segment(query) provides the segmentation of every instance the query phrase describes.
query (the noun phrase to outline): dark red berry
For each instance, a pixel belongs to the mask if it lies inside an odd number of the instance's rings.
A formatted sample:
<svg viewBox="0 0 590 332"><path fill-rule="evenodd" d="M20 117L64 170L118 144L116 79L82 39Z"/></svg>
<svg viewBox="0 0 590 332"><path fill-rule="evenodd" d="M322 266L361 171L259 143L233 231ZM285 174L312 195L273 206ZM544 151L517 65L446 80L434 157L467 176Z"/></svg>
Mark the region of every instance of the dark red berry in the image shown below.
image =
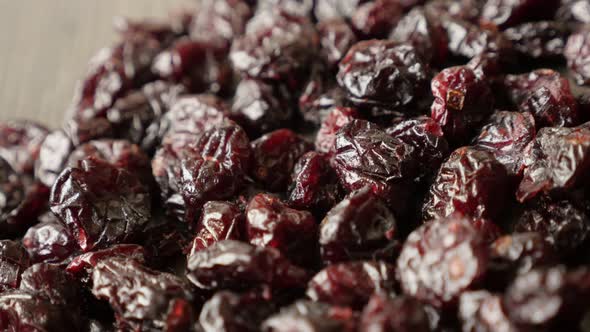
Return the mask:
<svg viewBox="0 0 590 332"><path fill-rule="evenodd" d="M346 104L346 95L345 90L341 89L323 66L316 66L312 71L309 80L303 89L298 102L299 106L299 110L304 120L309 123L318 126L321 124L333 108L342 106Z"/></svg>
<svg viewBox="0 0 590 332"><path fill-rule="evenodd" d="M316 135L315 146L318 152L327 154L332 152L334 147L334 143L336 139L336 135L339 130L351 121L360 117L356 109L347 107L336 107L332 108L321 124L321 126Z"/></svg>
<svg viewBox="0 0 590 332"><path fill-rule="evenodd" d="M252 10L247 1L241 0L207 0L200 2L194 16L191 24L190 33L191 38L197 40L205 40L213 42L221 43L229 49L233 39L237 38L243 34L245 30L246 24L252 15Z"/></svg>
<svg viewBox="0 0 590 332"><path fill-rule="evenodd" d="M209 247L217 242L225 240L240 240L244 238L245 220L245 216L238 206L230 202L218 201L209 201L203 207L200 218L197 224L197 231L196 235L192 241L191 249L191 254Z"/></svg>
<svg viewBox="0 0 590 332"><path fill-rule="evenodd" d="M568 37L570 32L568 27L564 24L552 21L543 21L539 22L531 22L522 24L506 30L504 34L508 40L512 42L516 51L525 56L535 59L549 59L562 56L566 43Z"/></svg>
<svg viewBox="0 0 590 332"><path fill-rule="evenodd" d="M515 1L511 0L492 0L485 2L482 9L481 18L482 22L487 23L491 23L502 29L516 25L527 21L552 18L559 5L560 1L556 0L519 0Z"/></svg>
<svg viewBox="0 0 590 332"><path fill-rule="evenodd" d="M31 265L31 261L27 252L18 241L6 240L0 240L0 293L4 292L11 289L15 289L19 287L22 273Z"/></svg>
<svg viewBox="0 0 590 332"><path fill-rule="evenodd" d="M337 68L337 65L347 52L349 48L357 42L357 38L356 35L350 26L346 21L339 19L330 20L319 22L316 27L318 31L320 44L320 54L324 62L331 68Z"/></svg>
<svg viewBox="0 0 590 332"><path fill-rule="evenodd" d="M69 155L74 148L73 144L71 140L64 131L58 130L48 134L40 147L38 160L35 165L35 178L48 187L52 186L55 180L61 172L66 166Z"/></svg>
<svg viewBox="0 0 590 332"><path fill-rule="evenodd" d="M428 315L422 304L418 301L409 297L397 297L393 298L380 294L376 294L371 297L369 302L363 311L360 320L359 332L378 332L405 331L426 332L431 331Z"/></svg>
<svg viewBox="0 0 590 332"><path fill-rule="evenodd" d="M463 331L496 331L515 332L520 331L511 320L502 302L502 298L500 295L492 294L486 291L470 291L463 294L460 299L459 310L459 317Z"/></svg>
<svg viewBox="0 0 590 332"><path fill-rule="evenodd" d="M117 258L126 258L131 259L140 263L145 263L145 252L144 248L138 245L128 244L123 244L121 245L114 245L106 249L94 251L82 254L73 258L66 268L67 272L79 278L84 278L90 276L94 267L96 267L98 263L104 260L111 260Z"/></svg>
<svg viewBox="0 0 590 332"><path fill-rule="evenodd" d="M395 27L402 15L403 9L397 0L374 0L372 1L368 1L357 7L350 19L351 24L354 29L362 35L363 39L368 39L373 38L377 39L386 37L393 27Z"/></svg>
<svg viewBox="0 0 590 332"><path fill-rule="evenodd" d="M581 23L585 24L590 23L590 4L585 0L569 0L567 1L562 1L561 5L559 9L556 14L557 20L562 22L569 23Z"/></svg>
<svg viewBox="0 0 590 332"><path fill-rule="evenodd" d="M433 0L425 4L425 8L433 15L437 17L448 15L454 18L460 19L471 22L476 23L480 16L482 7L485 2L480 0Z"/></svg>
<svg viewBox="0 0 590 332"><path fill-rule="evenodd" d="M568 62L568 66L572 73L577 83L581 85L590 84L590 28L583 28L570 36L565 47L564 54Z"/></svg>
<svg viewBox="0 0 590 332"><path fill-rule="evenodd" d="M25 121L0 122L0 157L4 159L18 174L32 174L33 172L35 163L39 156L41 146L45 138L49 132L46 128L33 122Z"/></svg>
<svg viewBox="0 0 590 332"><path fill-rule="evenodd" d="M80 315L79 308L81 298L80 289L76 286L76 282L62 267L62 266L44 263L40 263L30 266L22 275L21 285L19 289L34 294L38 294L47 299L53 304L71 308Z"/></svg>
<svg viewBox="0 0 590 332"><path fill-rule="evenodd" d="M458 57L470 59L475 57L484 53L494 53L498 54L502 57L507 56L512 56L512 44L505 38L503 34L494 29L489 29L458 18L454 18L442 15L442 25L447 37L448 47L450 54ZM510 59L501 58L502 61L509 62Z"/></svg>
<svg viewBox="0 0 590 332"><path fill-rule="evenodd" d="M23 246L27 249L32 261L36 263L40 262L55 263L62 261L74 253L79 248L74 238L70 233L66 226L61 223L55 216L49 220L42 222L29 228L22 240Z"/></svg>
<svg viewBox="0 0 590 332"><path fill-rule="evenodd" d="M313 331L334 331L351 332L356 331L357 320L357 316L355 312L349 308L345 307L332 306L324 303L319 303L306 300L300 300L289 306L284 308L278 313L272 316L262 324L262 331L269 332Z"/></svg>

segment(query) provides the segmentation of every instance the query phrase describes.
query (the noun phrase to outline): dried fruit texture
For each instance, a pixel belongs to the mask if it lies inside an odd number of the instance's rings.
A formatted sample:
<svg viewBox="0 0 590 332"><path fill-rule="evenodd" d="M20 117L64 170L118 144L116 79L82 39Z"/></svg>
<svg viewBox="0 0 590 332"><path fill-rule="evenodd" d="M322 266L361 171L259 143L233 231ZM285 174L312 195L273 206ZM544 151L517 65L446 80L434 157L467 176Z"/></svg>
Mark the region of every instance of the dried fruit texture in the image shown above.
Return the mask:
<svg viewBox="0 0 590 332"><path fill-rule="evenodd" d="M33 174L35 162L38 159L41 146L45 138L49 132L45 127L30 121L11 121L0 123L0 157L4 159L18 174Z"/></svg>
<svg viewBox="0 0 590 332"><path fill-rule="evenodd" d="M330 265L314 276L309 283L306 295L312 300L329 304L360 309L364 307L373 293L388 295L395 293L396 280L395 279L395 267L384 262L376 261L357 261Z"/></svg>
<svg viewBox="0 0 590 332"><path fill-rule="evenodd" d="M397 0L375 0L373 1L369 1L358 6L350 19L351 25L356 31L362 35L363 39L377 39L386 38L391 29L395 27L403 13L403 9Z"/></svg>
<svg viewBox="0 0 590 332"><path fill-rule="evenodd" d="M438 13L434 13L419 7L412 10L405 15L391 32L389 39L399 43L409 43L422 53L424 58L431 63L437 64L441 64L446 60L448 53L448 44L446 33L442 26L439 18L437 17Z"/></svg>
<svg viewBox="0 0 590 332"><path fill-rule="evenodd" d="M426 116L402 120L385 130L389 135L402 141L414 148L414 156L418 165L419 177L421 178L432 175L436 172L442 163L449 155L449 144L443 135L443 131L440 125L431 118Z"/></svg>
<svg viewBox="0 0 590 332"><path fill-rule="evenodd" d="M522 113L518 112L498 111L493 114L486 125L482 128L478 137L474 140L473 145L477 148L491 152L494 156L507 170L510 175L520 175L524 168L524 158L527 147L535 138L536 134L534 117L528 112Z"/></svg>
<svg viewBox="0 0 590 332"><path fill-rule="evenodd" d="M338 331L347 332L351 332L356 331L356 313L349 308L345 307L331 306L327 304L314 302L306 300L299 300L290 306L282 309L280 312L272 316L262 324L262 331L269 332L309 331L317 331L334 332Z"/></svg>
<svg viewBox="0 0 590 332"><path fill-rule="evenodd" d="M193 40L186 38L177 40L170 48L160 53L154 60L151 71L161 79L167 81L181 84L187 87L188 90L195 93L210 92L223 94L229 87L232 81L232 73L230 64L227 58L227 48L212 41L198 40Z"/></svg>
<svg viewBox="0 0 590 332"><path fill-rule="evenodd" d="M177 85L162 81L158 81L144 85L141 90L135 90L129 93L125 96L117 100L112 108L107 111L107 118L112 123L116 137L122 138L139 145L145 151L152 152L159 140L158 136L161 117L167 112L180 96L186 92L186 88L181 85Z"/></svg>
<svg viewBox="0 0 590 332"><path fill-rule="evenodd" d="M391 298L378 294L374 294L363 311L360 319L359 328L359 332L368 332L373 331L378 332L395 331L406 332L404 331L426 332L431 331L428 315L423 305L418 301L412 298L406 297L399 297Z"/></svg>
<svg viewBox="0 0 590 332"><path fill-rule="evenodd" d="M586 24L590 23L590 3L586 0L569 0L567 1L562 1L562 3L556 14L557 20L567 23L582 23Z"/></svg>
<svg viewBox="0 0 590 332"><path fill-rule="evenodd" d="M525 210L513 226L515 232L537 232L556 248L557 252L563 255L576 255L581 247L585 244L590 237L590 220L584 211L578 208L570 202L565 200L555 200L545 197L541 197Z"/></svg>
<svg viewBox="0 0 590 332"><path fill-rule="evenodd" d="M350 192L364 187L369 186L373 192L397 208L403 206L403 199L407 193L407 184L414 176L416 172L415 161L413 157L414 151L413 147L399 139L390 136L372 123L362 120L353 120L337 132L335 143L332 164L345 188Z"/></svg>
<svg viewBox="0 0 590 332"><path fill-rule="evenodd" d="M334 147L334 143L336 139L336 135L339 130L354 119L359 119L360 117L356 109L347 107L333 107L330 111L321 124L321 126L316 135L315 143L316 151L321 153L328 154L332 152Z"/></svg>
<svg viewBox="0 0 590 332"><path fill-rule="evenodd" d="M291 88L301 86L301 77L308 68L318 48L318 37L312 24L307 18L288 12L277 7L273 10L259 12L248 24L244 36L234 40L230 54L230 59L235 70L248 77L266 80L281 81Z"/></svg>
<svg viewBox="0 0 590 332"><path fill-rule="evenodd" d="M29 228L22 240L22 244L26 249L32 261L36 263L40 262L55 263L62 261L74 253L79 248L74 238L70 233L66 226L61 223L57 218L54 217Z"/></svg>
<svg viewBox="0 0 590 332"><path fill-rule="evenodd" d="M51 209L68 228L82 250L87 252L95 247L104 247L123 241L130 240L137 236L149 220L151 215L150 198L148 190L137 177L125 170L95 159L89 159L82 162L79 167L74 168L70 167L64 170L53 186L49 202Z"/></svg>
<svg viewBox="0 0 590 332"><path fill-rule="evenodd" d="M357 41L357 36L350 26L345 20L339 19L330 20L319 22L316 27L319 36L320 48L320 55L324 63L331 69L336 69L338 64L347 52L349 48L353 46Z"/></svg>
<svg viewBox="0 0 590 332"><path fill-rule="evenodd" d="M492 294L486 291L472 291L463 293L460 299L459 310L459 317L463 331L473 331L490 332L494 331L513 332L522 331L516 327L510 319L502 302L502 298L500 295Z"/></svg>
<svg viewBox="0 0 590 332"><path fill-rule="evenodd" d="M294 168L291 178L290 188L288 194L288 200L290 205L296 208L310 211L316 216L323 216L329 210L340 200L343 195L343 190L340 185L336 174L330 165L327 157L316 152L308 152L300 158Z"/></svg>
<svg viewBox="0 0 590 332"><path fill-rule="evenodd" d="M188 149L193 149L196 153L188 154L181 160L180 171L180 192L186 205L185 220L190 223L194 221L202 207L208 201L229 199L239 192L245 181L245 177L250 168L251 157L250 142L245 132L234 123L228 122L223 125L205 132L195 145L191 145Z"/></svg>
<svg viewBox="0 0 590 332"><path fill-rule="evenodd" d="M349 260L370 259L375 252L386 247L396 234L397 229L396 220L384 202L373 193L369 187L365 187L350 194L330 211L321 223L319 240L322 259L327 264Z"/></svg>
<svg viewBox="0 0 590 332"><path fill-rule="evenodd" d="M31 265L31 262L27 252L19 242L10 240L0 240L0 293L4 292L11 289L15 289L19 287L22 273Z"/></svg>
<svg viewBox="0 0 590 332"><path fill-rule="evenodd" d="M53 304L71 308L75 313L80 314L79 309L81 298L80 289L76 287L76 282L70 275L65 272L61 266L43 263L30 266L23 274L20 286L20 290L33 294L38 294L47 299Z"/></svg>
<svg viewBox="0 0 590 332"><path fill-rule="evenodd" d="M468 219L455 215L448 218L434 221L420 227L410 234L405 243L397 262L397 272L401 287L405 294L439 308L451 308L455 306L462 293L477 286L484 276L486 271L488 260L488 250L482 233L475 228Z"/></svg>
<svg viewBox="0 0 590 332"><path fill-rule="evenodd" d="M490 79L490 82L493 92L497 84L501 86L503 78L504 64L497 53L483 53L472 58L466 65L468 67L472 69L478 78L483 79Z"/></svg>
<svg viewBox="0 0 590 332"><path fill-rule="evenodd" d="M423 219L427 221L447 217L457 212L475 219L487 219L496 220L511 202L511 181L505 168L494 158L493 153L471 147L463 147L454 151L446 162L442 164L431 186L423 207Z"/></svg>
<svg viewBox="0 0 590 332"><path fill-rule="evenodd" d="M205 249L217 242L224 240L241 240L244 236L243 232L245 228L245 217L243 213L237 205L233 203L222 201L208 201L204 206L199 220L197 224L197 231L191 246L191 254Z"/></svg>
<svg viewBox="0 0 590 332"><path fill-rule="evenodd" d="M48 187L52 186L54 182L66 165L69 155L74 148L73 143L63 130L57 130L48 134L39 149L39 155L35 165L35 178Z"/></svg>
<svg viewBox="0 0 590 332"><path fill-rule="evenodd" d="M533 22L525 23L503 31L506 38L511 41L516 51L524 56L535 59L545 59L558 58L562 56L570 30L567 25L559 22L551 21L543 21L539 22Z"/></svg>
<svg viewBox="0 0 590 332"><path fill-rule="evenodd" d="M278 250L269 247L265 248L257 247L249 244L231 240L226 240L217 242L204 250L191 253L188 257L187 270L187 278L199 288L208 290L227 289L225 288L237 289L252 288L258 285L265 285L278 289L289 289L304 288L309 276L307 271L290 263Z"/></svg>
<svg viewBox="0 0 590 332"><path fill-rule="evenodd" d="M346 104L346 93L337 84L334 78L326 70L323 66L315 66L312 70L309 80L303 89L298 101L300 113L305 121L313 125L319 126L324 120L333 108L342 106Z"/></svg>
<svg viewBox="0 0 590 332"><path fill-rule="evenodd" d="M263 321L273 313L274 309L273 305L263 295L256 292L251 292L240 294L227 291L221 291L216 294L204 304L199 317L199 322L204 332L231 331L258 332Z"/></svg>
<svg viewBox="0 0 590 332"><path fill-rule="evenodd" d="M586 27L581 29L569 37L563 54L564 54L568 62L568 66L573 74L574 78L579 85L586 85L590 84L590 28Z"/></svg>
<svg viewBox="0 0 590 332"><path fill-rule="evenodd" d="M293 102L292 97L286 86L279 83L269 84L260 80L248 79L243 79L237 86L232 105L231 118L240 124L249 133L251 137L257 137L261 135L277 129L290 126L295 111L292 106Z"/></svg>
<svg viewBox="0 0 590 332"><path fill-rule="evenodd" d="M347 93L350 100L359 105L370 106L374 105L393 109L408 106L421 100L427 93L427 86L430 79L430 68L416 49L408 45L399 45L395 42L383 40L361 41L352 47L340 63L337 78L339 84Z"/></svg>
<svg viewBox="0 0 590 332"><path fill-rule="evenodd" d="M253 153L253 164L252 175L255 180L265 188L271 191L280 191L286 188L290 180L290 176L297 161L303 154L312 149L312 146L301 137L294 132L288 129L280 129L267 134L252 142L251 145Z"/></svg>
<svg viewBox="0 0 590 332"><path fill-rule="evenodd" d="M150 270L132 259L114 258L108 261L104 260L98 263L92 272L92 292L97 298L108 301L115 313L118 323L121 328L132 330L147 330L161 326L166 326L170 318L176 315L175 310L179 302L190 302L192 296L187 285L179 278L171 274ZM192 311L186 310L184 315L193 315Z"/></svg>
<svg viewBox="0 0 590 332"><path fill-rule="evenodd" d="M141 263L145 263L145 251L142 246L130 244L123 244L119 245L114 245L106 249L94 251L79 255L72 259L65 269L68 273L80 279L83 279L91 275L93 268L97 266L98 263L104 260L110 260L120 258L132 259L134 261Z"/></svg>
<svg viewBox="0 0 590 332"><path fill-rule="evenodd" d="M541 129L525 157L525 166L524 175L516 194L517 199L522 202L529 200L541 193L557 192L581 186L586 182L584 175L590 165L590 128L583 126L572 128L545 128Z"/></svg>
<svg viewBox="0 0 590 332"><path fill-rule="evenodd" d="M544 19L551 19L558 7L561 1L555 0L491 0L485 2L482 9L481 18L482 23L488 23L496 25L501 29L514 26L523 22Z"/></svg>
<svg viewBox="0 0 590 332"><path fill-rule="evenodd" d="M147 264L155 268L164 269L173 261L180 255L186 252L190 247L190 243L194 234L190 226L185 223L178 222L178 220L164 215L157 215L151 220L145 228L140 242L145 248L147 260Z"/></svg>
<svg viewBox="0 0 590 332"><path fill-rule="evenodd" d="M448 15L452 17L475 23L477 22L481 14L481 10L485 2L480 0L434 0L425 4L425 8L431 13L438 16L444 15Z"/></svg>
<svg viewBox="0 0 590 332"><path fill-rule="evenodd" d="M473 58L484 53L496 53L502 56L510 56L512 51L512 44L505 38L503 34L493 29L489 29L460 19L449 17L443 17L442 21L442 25L446 33L449 51L452 55L469 59ZM508 59L501 59L504 61L510 60Z"/></svg>
<svg viewBox="0 0 590 332"><path fill-rule="evenodd" d="M577 324L584 312L584 308L588 306L588 300L585 296L588 292L588 280L590 272L585 268L568 271L562 266L533 270L516 278L505 293L503 302L510 319L517 325L525 329L540 330L565 327Z"/></svg>
<svg viewBox="0 0 590 332"><path fill-rule="evenodd" d="M575 99L570 89L570 85L568 80L557 72L549 69L540 69L526 74L516 75L507 75L504 82L506 90L512 103L520 112L530 112L535 118L537 128L546 127L570 127L579 124L579 116Z"/></svg>
<svg viewBox="0 0 590 332"><path fill-rule="evenodd" d="M353 16L355 11L358 7L364 3L369 2L368 0L317 0L314 14L316 18L320 21L324 21L336 18L349 19Z"/></svg>
<svg viewBox="0 0 590 332"><path fill-rule="evenodd" d="M242 0L206 0L199 3L193 17L190 30L190 37L195 40L205 40L218 43L222 43L228 50L233 40L244 33L246 25L252 14L252 9L246 1Z"/></svg>
<svg viewBox="0 0 590 332"><path fill-rule="evenodd" d="M435 99L431 107L431 116L442 128L447 138L455 144L467 141L475 131L487 118L492 113L494 106L494 99L490 87L486 81L477 77L474 71L466 66L460 66L443 69L432 81L431 88Z"/></svg>

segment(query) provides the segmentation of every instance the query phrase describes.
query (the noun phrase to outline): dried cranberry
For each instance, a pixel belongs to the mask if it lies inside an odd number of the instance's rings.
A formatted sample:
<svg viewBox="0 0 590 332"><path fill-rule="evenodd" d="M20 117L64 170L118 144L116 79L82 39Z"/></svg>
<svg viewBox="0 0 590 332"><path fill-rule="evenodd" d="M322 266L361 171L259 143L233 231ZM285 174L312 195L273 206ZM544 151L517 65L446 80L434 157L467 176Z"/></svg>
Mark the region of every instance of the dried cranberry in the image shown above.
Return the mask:
<svg viewBox="0 0 590 332"><path fill-rule="evenodd" d="M13 121L0 123L0 157L4 159L18 174L32 174L33 172L35 163L39 156L41 146L48 133L46 128L38 124L27 121Z"/></svg>
<svg viewBox="0 0 590 332"><path fill-rule="evenodd" d="M361 332L407 331L424 332L431 331L428 316L426 311L421 303L413 298L403 297L390 298L380 294L376 294L371 297L369 302L362 313L359 330Z"/></svg>
<svg viewBox="0 0 590 332"><path fill-rule="evenodd" d="M564 24L558 22L548 21L532 22L522 24L506 30L504 34L513 44L515 49L521 54L534 59L553 58L562 56L568 36L570 32L568 27Z"/></svg>
<svg viewBox="0 0 590 332"><path fill-rule="evenodd" d="M20 286L20 290L32 293L36 293L49 300L52 304L70 307L75 310L80 310L75 306L80 304L80 289L76 287L75 280L63 270L62 266L43 263L39 263L31 266L22 274L22 278Z"/></svg>
<svg viewBox="0 0 590 332"><path fill-rule="evenodd" d="M586 0L570 0L566 1L562 1L561 5L556 14L556 17L559 21L567 23L590 23L590 3Z"/></svg>
<svg viewBox="0 0 590 332"><path fill-rule="evenodd" d="M254 164L252 174L255 180L271 191L278 191L283 190L287 187L291 173L299 157L311 149L311 145L292 131L287 129L281 129L265 135L251 143L253 154Z"/></svg>
<svg viewBox="0 0 590 332"><path fill-rule="evenodd" d="M503 34L493 29L487 29L478 25L460 19L448 17L442 17L442 25L446 33L449 52L455 56L470 59L487 52L496 53L502 56L512 56L512 44L505 38ZM510 59L503 59L501 61L509 61Z"/></svg>
<svg viewBox="0 0 590 332"><path fill-rule="evenodd" d="M109 260L120 257L132 259L143 264L145 260L145 252L144 248L138 245L128 244L124 244L122 245L115 245L103 250L98 250L82 254L74 258L66 267L66 271L74 276L81 278L89 276L92 272L92 269L97 266L98 263L104 260Z"/></svg>
<svg viewBox="0 0 590 332"><path fill-rule="evenodd" d="M583 126L572 128L542 128L525 156L524 162L525 166L524 175L517 192L517 199L522 202L530 199L542 192L554 192L566 190L581 186L586 182L584 175L590 165L590 128Z"/></svg>
<svg viewBox="0 0 590 332"><path fill-rule="evenodd" d="M374 252L387 246L396 234L397 229L396 220L391 212L382 200L373 194L370 188L365 187L348 195L345 199L328 212L320 227L320 241L322 260L327 263L367 258L371 258Z"/></svg>
<svg viewBox="0 0 590 332"><path fill-rule="evenodd" d="M471 223L468 219L455 215L448 218L434 221L422 226L410 234L405 243L397 263L397 270L402 289L407 294L436 307L450 308L456 305L462 293L476 286L481 281L485 274L488 260L488 252L484 237Z"/></svg>
<svg viewBox="0 0 590 332"><path fill-rule="evenodd" d="M41 182L48 187L51 187L58 176L65 167L69 156L74 147L70 138L61 129L48 134L40 147L38 160L35 165L35 177Z"/></svg>
<svg viewBox="0 0 590 332"><path fill-rule="evenodd" d="M331 68L335 68L351 46L357 42L357 38L355 33L346 21L339 19L330 20L319 22L316 27L318 31L320 44L320 54L324 62Z"/></svg>
<svg viewBox="0 0 590 332"><path fill-rule="evenodd" d="M174 310L178 301L190 301L192 296L187 285L179 278L171 274L154 271L147 268L132 259L114 258L107 261L100 261L93 270L92 277L92 293L99 299L107 300L115 312L120 328L132 330L147 330L161 326L165 326L170 317L175 314ZM189 311L185 311L185 315L194 315Z"/></svg>
<svg viewBox="0 0 590 332"><path fill-rule="evenodd" d="M454 151L446 162L442 164L428 194L423 207L423 218L428 221L449 216L457 212L478 219L490 219L494 220L500 216L505 208L510 203L511 181L505 168L496 160L491 152L470 147L463 147Z"/></svg>
<svg viewBox="0 0 590 332"><path fill-rule="evenodd" d="M233 39L237 38L243 34L245 30L246 24L252 15L252 8L248 5L248 1L240 0L208 0L200 2L193 18L190 31L191 38L197 40L203 40L224 43L228 49Z"/></svg>
<svg viewBox="0 0 590 332"><path fill-rule="evenodd" d="M479 79L490 79L490 85L493 91L497 84L498 85L502 86L500 82L502 82L503 77L501 75L504 70L505 64L497 53L485 52L474 57L465 65L470 68L471 68Z"/></svg>
<svg viewBox="0 0 590 332"><path fill-rule="evenodd" d="M376 293L389 295L395 293L394 289L396 284L395 277L395 270L394 266L383 262L373 261L357 261L330 265L314 276L309 283L306 295L312 300L340 306L347 306L358 309L363 308L369 300L372 294Z"/></svg>
<svg viewBox="0 0 590 332"><path fill-rule="evenodd" d="M351 24L354 28L357 31L366 39L375 38L377 39L386 37L393 27L395 27L402 15L403 8L400 5L397 0L375 0L371 1L368 1L357 7L354 13L350 19Z"/></svg>
<svg viewBox="0 0 590 332"><path fill-rule="evenodd" d="M502 302L502 297L498 295L492 294L486 291L472 291L463 293L460 299L459 310L459 316L462 325L463 331L495 331L516 332L521 330L516 327L510 319L506 310Z"/></svg>
<svg viewBox="0 0 590 332"><path fill-rule="evenodd" d="M68 228L83 251L88 251L95 247L103 247L134 238L143 228L150 218L151 212L149 192L137 177L125 170L95 159L83 160L79 167L70 167L64 170L53 186L49 202L52 210Z"/></svg>
<svg viewBox="0 0 590 332"><path fill-rule="evenodd" d="M583 28L570 36L565 47L564 54L568 62L568 67L573 73L573 75L577 83L581 85L590 84L590 36L589 38L590 28Z"/></svg>
<svg viewBox="0 0 590 332"><path fill-rule="evenodd" d="M336 107L331 110L322 122L321 126L316 136L315 146L317 151L321 153L329 153L333 150L337 132L344 126L353 120L361 118L356 109L347 107Z"/></svg>
<svg viewBox="0 0 590 332"><path fill-rule="evenodd" d="M290 306L284 308L278 313L272 316L262 324L262 330L266 332L314 331L334 331L351 332L356 331L357 319L357 315L349 308L345 307L331 306L327 304L314 302L306 300L299 300Z"/></svg>
<svg viewBox="0 0 590 332"><path fill-rule="evenodd" d="M476 0L434 0L428 2L424 7L433 15L440 16L445 15L471 22L476 23L480 16L483 5L486 1Z"/></svg>
<svg viewBox="0 0 590 332"><path fill-rule="evenodd" d="M517 106L519 111L530 112L535 117L537 128L548 126L553 127L564 126L569 127L579 124L579 116L575 99L570 89L570 85L568 80L557 72L549 69L540 69L529 73L518 75L507 75L504 83L512 103Z"/></svg>
<svg viewBox="0 0 590 332"><path fill-rule="evenodd" d="M29 228L22 240L23 245L27 250L33 262L38 262L57 263L67 258L77 250L78 246L74 238L70 233L66 226L61 223L57 218L53 217L52 219L40 223Z"/></svg>
<svg viewBox="0 0 590 332"><path fill-rule="evenodd" d="M399 45L395 42L383 40L372 40L357 43L351 48L340 63L337 78L339 84L348 94L349 99L358 104L368 106L375 105L390 108L404 107L417 102L427 94L427 85L430 78L430 69L416 49L408 45Z"/></svg>
<svg viewBox="0 0 590 332"><path fill-rule="evenodd" d="M239 240L243 238L243 231L245 227L245 217L242 211L233 203L221 201L209 201L204 206L199 220L197 226L197 232L191 246L191 254L209 247L215 243L224 240Z"/></svg>
<svg viewBox="0 0 590 332"><path fill-rule="evenodd" d="M263 248L244 243L231 240L222 240L203 250L191 253L188 257L187 268L188 272L187 277L198 287L202 289L215 289L232 288L236 289L251 288L257 285L268 285L274 288L304 288L309 276L308 272L290 263L278 250L269 247Z"/></svg>
<svg viewBox="0 0 590 332"><path fill-rule="evenodd" d="M190 225L180 222L176 219L165 215L158 214L148 223L143 232L140 243L145 248L146 254L147 264L152 267L162 269L167 268L172 260L176 263L179 256L183 254L189 248L193 235Z"/></svg>
<svg viewBox="0 0 590 332"><path fill-rule="evenodd" d="M316 0L315 14L316 18L320 21L324 21L336 18L350 19L354 14L357 8L364 3L370 2L367 0Z"/></svg>
<svg viewBox="0 0 590 332"><path fill-rule="evenodd" d="M490 0L485 3L482 9L481 20L485 23L491 23L496 25L502 29L516 25L527 21L550 18L553 16L559 5L560 1L556 0L519 0L515 1L511 0Z"/></svg>
<svg viewBox="0 0 590 332"><path fill-rule="evenodd" d="M21 275L31 264L29 256L24 248L19 242L10 240L0 240L0 293L10 289L15 289L19 287L21 280Z"/></svg>
<svg viewBox="0 0 590 332"><path fill-rule="evenodd" d="M311 77L303 89L298 101L300 113L306 122L319 126L324 120L334 107L339 107L346 104L346 93L340 88L332 77L324 68L316 66L312 71Z"/></svg>

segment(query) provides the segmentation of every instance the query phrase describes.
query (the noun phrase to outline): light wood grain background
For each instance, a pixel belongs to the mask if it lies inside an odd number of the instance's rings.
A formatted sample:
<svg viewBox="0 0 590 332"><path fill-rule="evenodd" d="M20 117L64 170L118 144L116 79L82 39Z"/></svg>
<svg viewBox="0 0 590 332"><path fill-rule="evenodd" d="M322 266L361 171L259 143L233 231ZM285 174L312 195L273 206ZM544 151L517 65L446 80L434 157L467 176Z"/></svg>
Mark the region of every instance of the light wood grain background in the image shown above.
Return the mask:
<svg viewBox="0 0 590 332"><path fill-rule="evenodd" d="M166 17L169 11L174 8L192 5L195 0L18 0L0 0L0 120L19 118L35 119L55 128L60 125L65 111L72 97L74 85L84 72L88 61L97 50L112 43L115 39L112 27L113 17L118 16L141 17Z"/></svg>

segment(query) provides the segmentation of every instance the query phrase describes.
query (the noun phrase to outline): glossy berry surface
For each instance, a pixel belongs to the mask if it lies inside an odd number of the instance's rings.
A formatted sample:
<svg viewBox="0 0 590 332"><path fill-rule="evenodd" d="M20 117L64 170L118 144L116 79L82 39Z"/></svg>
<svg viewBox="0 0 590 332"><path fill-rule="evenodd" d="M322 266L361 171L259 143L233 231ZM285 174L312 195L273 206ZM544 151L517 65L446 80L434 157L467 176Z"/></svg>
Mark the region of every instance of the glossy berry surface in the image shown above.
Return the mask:
<svg viewBox="0 0 590 332"><path fill-rule="evenodd" d="M338 63L344 56L350 47L357 42L357 37L350 25L346 21L339 19L330 20L319 22L316 27L319 35L320 49L320 54L324 62L331 68L337 68Z"/></svg>
<svg viewBox="0 0 590 332"><path fill-rule="evenodd" d="M429 319L426 311L421 303L415 299L404 297L398 297L392 298L383 295L375 294L370 299L361 316L359 331L411 331L422 332L431 331L430 326Z"/></svg>
<svg viewBox="0 0 590 332"><path fill-rule="evenodd" d="M522 55L535 59L548 59L558 57L562 55L570 32L567 26L561 23L550 21L535 22L525 23L506 30L504 33L507 39L513 43L515 49Z"/></svg>
<svg viewBox="0 0 590 332"><path fill-rule="evenodd" d="M78 245L66 226L61 223L57 218L52 216L49 220L41 222L34 226L30 227L23 237L22 242L33 262L47 262L49 263L58 262L68 257L78 249Z"/></svg>
<svg viewBox="0 0 590 332"><path fill-rule="evenodd" d="M245 221L245 216L239 207L235 204L223 201L209 201L203 207L197 226L197 231L191 246L191 253L203 250L217 242L225 240L239 240L244 237Z"/></svg>
<svg viewBox="0 0 590 332"><path fill-rule="evenodd" d="M590 84L590 69L588 68L590 63L590 39L588 36L589 29L587 28L579 31L571 35L567 41L566 47L564 51L564 54L568 61L568 66L573 73L577 83L581 85L586 84Z"/></svg>
<svg viewBox="0 0 590 332"><path fill-rule="evenodd" d="M334 144L336 139L336 135L340 129L353 120L360 118L360 115L356 109L347 107L335 107L329 111L329 112L322 122L321 126L316 135L315 147L318 152L328 154L333 152Z"/></svg>
<svg viewBox="0 0 590 332"><path fill-rule="evenodd" d="M536 0L519 0L515 1L505 0L492 0L486 2L482 9L482 20L496 25L501 28L509 27L525 21L546 18L550 18L559 5L559 1L553 0L542 1Z"/></svg>
<svg viewBox="0 0 590 332"><path fill-rule="evenodd" d="M51 187L55 180L66 166L70 154L74 148L73 142L63 130L57 130L48 134L39 149L39 156L35 166L35 177L47 187Z"/></svg>
<svg viewBox="0 0 590 332"><path fill-rule="evenodd" d="M0 263L2 267L0 274L0 292L12 289L16 289L19 287L22 273L32 264L26 251L19 242L8 240L0 240Z"/></svg>
<svg viewBox="0 0 590 332"><path fill-rule="evenodd" d="M356 319L355 314L350 308L337 306L332 306L327 304L314 302L306 300L299 300L290 306L284 308L278 313L272 316L262 323L262 330L268 332L283 332L304 330L309 329L319 331L338 331L351 332L356 330Z"/></svg>
<svg viewBox="0 0 590 332"><path fill-rule="evenodd" d="M32 174L36 160L38 159L40 147L48 133L46 128L33 122L23 121L13 121L0 123L0 133L2 134L0 138L0 157L4 159L18 174Z"/></svg>

